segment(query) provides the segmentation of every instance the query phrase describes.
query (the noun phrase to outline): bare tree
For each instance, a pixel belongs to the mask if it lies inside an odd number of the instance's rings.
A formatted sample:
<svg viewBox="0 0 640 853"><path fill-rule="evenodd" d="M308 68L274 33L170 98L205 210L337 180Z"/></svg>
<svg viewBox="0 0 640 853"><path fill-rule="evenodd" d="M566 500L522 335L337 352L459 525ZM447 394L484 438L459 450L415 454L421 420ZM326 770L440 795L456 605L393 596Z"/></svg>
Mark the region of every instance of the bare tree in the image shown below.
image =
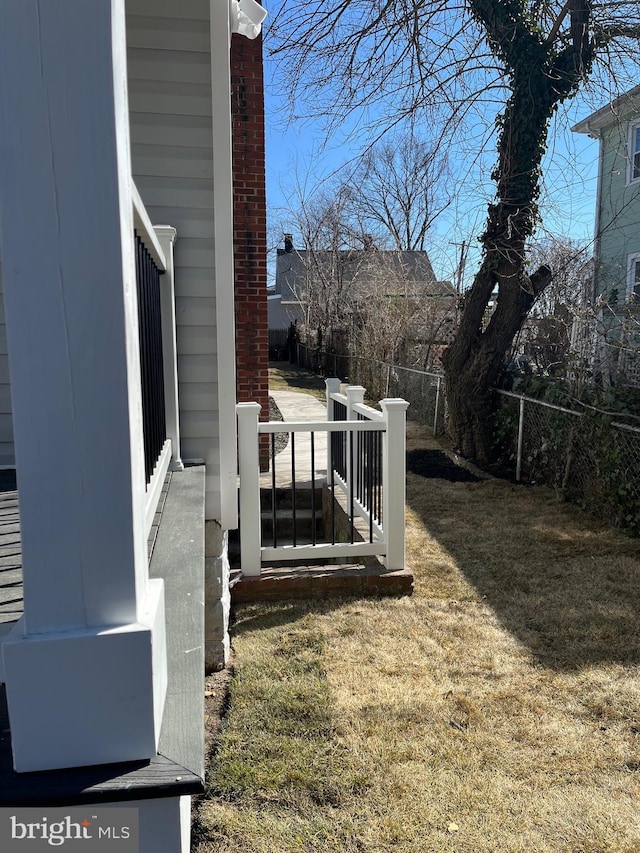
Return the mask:
<svg viewBox="0 0 640 853"><path fill-rule="evenodd" d="M350 194L348 189L338 186L325 188L310 199L302 198L298 209L292 217L297 235L302 237L302 250L293 249L296 261L291 277L290 286L303 311L304 323L307 333L313 330L320 340L325 340L330 330L341 328L350 323L353 312L353 295L352 280L357 274L364 245L363 238L354 228L346 209Z"/></svg>
<svg viewBox="0 0 640 853"><path fill-rule="evenodd" d="M359 221L363 232L369 231L380 240L388 242L399 251L426 250L427 236L432 226L451 201L451 183L446 181L449 174L447 153L419 138L411 128L408 132L393 134L392 138L380 142L365 152L356 169L351 183L352 189L351 205L353 214Z"/></svg>
<svg viewBox="0 0 640 853"><path fill-rule="evenodd" d="M351 326L351 337L356 353L373 362L414 366L429 370L435 367L444 344L449 339L455 313L455 292L451 283L421 278L420 266L415 266L412 255L394 250L368 252L363 261L355 287L354 317Z"/></svg>
<svg viewBox="0 0 640 853"><path fill-rule="evenodd" d="M575 335L575 325L593 316L591 293L592 266L587 249L569 238L549 236L532 244L529 253L529 266L535 268L545 266L552 270L552 276L548 286L539 294L514 343L514 348L528 356L533 360L538 370L570 380L574 384L584 384L586 364L578 364L578 354L572 350L572 339Z"/></svg>
<svg viewBox="0 0 640 853"><path fill-rule="evenodd" d="M553 272L552 280L535 302L519 336L519 346L548 372L563 376L573 396L579 398L587 385L604 390L617 381L637 384L640 377L640 312L634 300L619 302L612 298L612 291L596 294L594 287L595 263L588 255L588 249L567 238L548 237L533 244L530 253L530 263L535 266L546 264Z"/></svg>
<svg viewBox="0 0 640 853"><path fill-rule="evenodd" d="M297 175L295 185L296 208L290 211L286 230L295 232L303 248L295 251L291 279L304 316L304 325L325 339L331 329L348 330L361 355L384 361L397 358L403 340L422 341L429 351L453 302L431 298L437 294L436 280L425 247L429 230L448 202L444 188L447 156L432 149L409 128L370 149L355 163L346 164L327 180L315 181ZM422 282L418 293L415 282Z"/></svg>
<svg viewBox="0 0 640 853"><path fill-rule="evenodd" d="M302 309L304 333L311 342L327 343L331 335L340 330L342 343L370 361L393 363L410 361L430 368L445 337L449 332L455 308L455 291L451 283L437 281L426 252L418 250L399 251L386 233L382 245L365 228L359 216L360 209L354 206L352 183L348 181L344 184L327 184L309 198L302 198L296 214L291 217L289 228L302 238L301 248L290 245L288 251L280 254L281 271Z"/></svg>
<svg viewBox="0 0 640 853"><path fill-rule="evenodd" d="M531 270L527 262L527 246L538 225L542 159L547 146L549 126L559 106L571 100L590 80L615 86L614 75L637 74L640 4L626 0L605 3L588 0L392 0L376 3L366 0L298 0L283 4L271 32L272 50L288 70L288 83L294 101L306 95L315 112L330 114L335 125L356 108L375 113L379 132L409 117L414 122L432 123L440 117L440 138L448 145L456 130L470 127L465 119L491 100L499 104L496 142L498 157L494 170L495 196L488 205L486 223L481 237L482 257L472 285L466 294L458 331L444 358L451 433L456 446L466 455L483 461L491 451L490 392L502 369L505 356L531 308L553 277L547 264ZM495 289L498 297L489 323L482 323ZM478 156L481 139L469 156ZM492 136L493 128L487 127L485 139Z"/></svg>

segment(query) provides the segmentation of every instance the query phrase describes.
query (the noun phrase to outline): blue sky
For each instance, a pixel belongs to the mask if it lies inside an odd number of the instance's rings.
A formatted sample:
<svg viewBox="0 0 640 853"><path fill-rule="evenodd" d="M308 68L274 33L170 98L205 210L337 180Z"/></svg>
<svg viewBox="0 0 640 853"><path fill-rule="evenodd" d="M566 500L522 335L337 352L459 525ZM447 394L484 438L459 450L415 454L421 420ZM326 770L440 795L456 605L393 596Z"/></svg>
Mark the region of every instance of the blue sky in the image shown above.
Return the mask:
<svg viewBox="0 0 640 853"><path fill-rule="evenodd" d="M288 125L285 106L273 89L271 61L265 57L267 190L268 206L272 221L277 218L277 211L295 205L295 179L308 181L309 186L332 174L344 163L358 154L358 145L336 135L326 142L321 121L308 120ZM570 126L593 112L594 106L578 98L571 106L568 117L558 127L553 129L545 166L545 191L541 206L546 229L555 236L569 237L587 244L593 237L597 179L598 143L585 135L570 133ZM453 280L463 239L470 247L464 281L469 285L478 257L476 238L484 223L487 201L491 198L492 188L489 173L495 159L493 151L489 151L483 162L461 181L456 204L440 220L431 235L429 251L434 270L439 278Z"/></svg>

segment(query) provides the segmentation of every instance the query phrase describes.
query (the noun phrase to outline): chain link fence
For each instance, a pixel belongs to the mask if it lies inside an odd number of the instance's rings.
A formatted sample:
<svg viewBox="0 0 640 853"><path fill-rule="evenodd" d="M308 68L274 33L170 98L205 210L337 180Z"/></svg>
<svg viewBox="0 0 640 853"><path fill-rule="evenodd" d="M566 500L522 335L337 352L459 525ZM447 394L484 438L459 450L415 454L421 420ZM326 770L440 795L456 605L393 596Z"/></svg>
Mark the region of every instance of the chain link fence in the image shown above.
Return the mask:
<svg viewBox="0 0 640 853"><path fill-rule="evenodd" d="M497 390L494 433L502 465L517 481L548 485L564 497L636 535L640 535L640 427L623 423L595 411L578 412L512 392ZM446 403L443 377L437 374L372 361L356 356L321 352L300 344L299 349L299 364L315 372L364 386L373 398L402 397L410 403L409 417L424 424L437 436L446 433Z"/></svg>
<svg viewBox="0 0 640 853"><path fill-rule="evenodd" d="M499 403L495 416L495 432L497 445L503 460L512 465L516 481L545 484L555 489L565 498L636 534L640 533L640 428L617 422L597 412L578 412L510 392L498 391Z"/></svg>
<svg viewBox="0 0 640 853"><path fill-rule="evenodd" d="M326 378L331 377L339 378L343 382L348 381L352 384L358 384L351 378L351 364L356 358L355 356L345 355L313 348L303 343L297 343L296 363L301 367Z"/></svg>
<svg viewBox="0 0 640 853"><path fill-rule="evenodd" d="M445 400L444 381L442 376L437 374L419 371L415 369L395 366L387 366L387 396L405 398L410 404L409 414L411 418L428 426L435 436L444 434L446 430L445 417Z"/></svg>
<svg viewBox="0 0 640 853"><path fill-rule="evenodd" d="M443 376L400 366L395 366L366 359L356 355L344 355L313 349L304 344L298 344L298 364L303 367L326 377L333 376L351 384L364 386L371 398L376 400L388 397L401 397L410 403L410 417L429 426L436 436L445 433L445 405Z"/></svg>

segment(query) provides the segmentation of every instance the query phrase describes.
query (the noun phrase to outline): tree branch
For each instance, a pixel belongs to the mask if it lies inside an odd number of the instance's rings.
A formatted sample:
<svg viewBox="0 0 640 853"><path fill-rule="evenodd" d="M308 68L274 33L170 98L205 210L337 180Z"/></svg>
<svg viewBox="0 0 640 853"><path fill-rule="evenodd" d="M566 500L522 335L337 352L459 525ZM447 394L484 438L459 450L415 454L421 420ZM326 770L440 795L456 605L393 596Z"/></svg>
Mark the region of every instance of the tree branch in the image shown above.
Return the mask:
<svg viewBox="0 0 640 853"><path fill-rule="evenodd" d="M567 0L560 13L556 19L544 44L549 45L553 44L565 18L566 18L571 6L571 0Z"/></svg>
<svg viewBox="0 0 640 853"><path fill-rule="evenodd" d="M640 40L640 25L626 25L621 23L619 24L612 24L607 26L597 25L594 29L594 40L597 47L601 47L619 38L624 38Z"/></svg>
<svg viewBox="0 0 640 853"><path fill-rule="evenodd" d="M543 264L538 269L538 270L529 277L532 291L534 298L537 298L551 282L553 275L552 271L548 266Z"/></svg>

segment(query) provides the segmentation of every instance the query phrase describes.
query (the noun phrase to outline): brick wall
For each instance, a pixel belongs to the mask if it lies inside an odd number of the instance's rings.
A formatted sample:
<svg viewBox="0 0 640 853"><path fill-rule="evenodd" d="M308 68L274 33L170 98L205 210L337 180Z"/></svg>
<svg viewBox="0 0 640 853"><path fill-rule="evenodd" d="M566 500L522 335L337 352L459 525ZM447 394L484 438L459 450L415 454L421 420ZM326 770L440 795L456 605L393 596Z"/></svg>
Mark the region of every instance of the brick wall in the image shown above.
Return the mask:
<svg viewBox="0 0 640 853"><path fill-rule="evenodd" d="M262 54L262 37L252 40L233 34L231 50L231 76L233 140L235 297L237 391L238 401L256 401L262 405L261 420L268 420L268 328L266 286L267 281L264 98ZM261 468L267 467L268 451L266 440L261 446Z"/></svg>

